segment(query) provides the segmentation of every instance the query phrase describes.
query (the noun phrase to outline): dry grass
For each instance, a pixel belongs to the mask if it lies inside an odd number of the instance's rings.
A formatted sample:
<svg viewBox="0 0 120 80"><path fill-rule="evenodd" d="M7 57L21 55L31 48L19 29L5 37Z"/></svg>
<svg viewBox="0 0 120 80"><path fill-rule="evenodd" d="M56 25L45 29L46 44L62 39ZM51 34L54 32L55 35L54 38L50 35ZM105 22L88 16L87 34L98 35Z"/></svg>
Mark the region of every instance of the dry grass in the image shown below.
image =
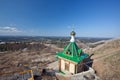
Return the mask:
<svg viewBox="0 0 120 80"><path fill-rule="evenodd" d="M94 49L95 54L96 55L92 57L97 61L93 63L93 68L97 71L98 77L99 75L101 79L104 80L120 80L120 75L119 77L120 73L120 39L117 39L108 41L104 44L99 46ZM99 60L96 60L97 59Z"/></svg>

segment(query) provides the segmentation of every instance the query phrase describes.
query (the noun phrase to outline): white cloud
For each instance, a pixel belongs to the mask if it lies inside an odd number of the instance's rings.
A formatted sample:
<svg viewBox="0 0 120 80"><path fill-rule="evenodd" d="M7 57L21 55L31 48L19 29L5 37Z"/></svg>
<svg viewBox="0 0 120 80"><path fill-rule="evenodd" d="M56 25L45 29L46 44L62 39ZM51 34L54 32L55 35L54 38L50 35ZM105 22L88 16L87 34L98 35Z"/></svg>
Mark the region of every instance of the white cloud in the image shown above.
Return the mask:
<svg viewBox="0 0 120 80"><path fill-rule="evenodd" d="M11 27L7 26L5 27L0 27L0 32L5 33L16 33L21 32L21 31L14 27Z"/></svg>

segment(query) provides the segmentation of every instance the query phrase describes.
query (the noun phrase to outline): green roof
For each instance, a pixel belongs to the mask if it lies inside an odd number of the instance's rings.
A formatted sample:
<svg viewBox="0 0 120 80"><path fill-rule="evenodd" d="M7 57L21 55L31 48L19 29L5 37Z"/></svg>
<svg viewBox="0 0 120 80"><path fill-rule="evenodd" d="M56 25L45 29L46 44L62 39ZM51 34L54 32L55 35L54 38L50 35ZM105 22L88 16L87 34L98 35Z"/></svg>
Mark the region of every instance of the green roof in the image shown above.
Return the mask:
<svg viewBox="0 0 120 80"><path fill-rule="evenodd" d="M71 42L66 46L65 46L64 50L62 52L58 52L57 55L57 57L61 57L72 61L75 62L79 63L80 62L85 58L89 57L87 56L89 55L85 53L81 50L83 49L78 48L78 47L75 42Z"/></svg>

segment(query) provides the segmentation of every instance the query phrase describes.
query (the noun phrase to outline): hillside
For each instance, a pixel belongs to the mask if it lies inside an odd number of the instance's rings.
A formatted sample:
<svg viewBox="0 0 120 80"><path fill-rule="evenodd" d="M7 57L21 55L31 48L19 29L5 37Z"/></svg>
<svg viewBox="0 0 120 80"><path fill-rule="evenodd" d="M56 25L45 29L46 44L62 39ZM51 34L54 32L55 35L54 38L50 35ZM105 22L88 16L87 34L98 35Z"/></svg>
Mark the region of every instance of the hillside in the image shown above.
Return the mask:
<svg viewBox="0 0 120 80"><path fill-rule="evenodd" d="M40 72L41 68L43 67L47 67L47 63L48 64L52 62L57 60L56 59L55 56L56 52L61 51L65 45L69 42L69 40L63 41L56 39L57 40L51 39L53 40L46 39L46 41L39 41L25 42L21 44L21 43L11 42L3 44L0 45L2 45L0 49L1 49L0 56L0 68L1 72L0 74L6 73L9 72L13 72L17 70L13 69L14 68L20 63L24 64L28 64L32 69L34 73L34 74L38 74L35 72ZM120 80L120 64L120 38L116 38L118 39L114 39L102 41L96 42L94 43L90 41L85 42L80 39L81 40L77 39L76 38L76 42L79 47L83 49L83 50L88 49L88 53L93 53L96 55L92 56L92 59L94 59L93 66L93 67L96 71L98 76L100 76L101 80ZM38 71L35 70L39 69L38 70ZM90 42L90 47L89 45Z"/></svg>
<svg viewBox="0 0 120 80"><path fill-rule="evenodd" d="M28 48L22 49L24 50L12 51L4 52L0 53L0 68L1 72L0 73L0 77L3 75L7 75L5 76L9 75L8 76L14 73L15 72L17 72L17 69L16 68L18 64L26 64L30 67L31 67L35 75L36 74L38 73L36 72L40 72L41 68L43 67L45 68L47 64L56 60L55 56L56 52L61 50L62 49L55 46L56 45L48 44L41 44L40 46L42 47L38 47L38 49L39 50L35 49L35 50L32 48L30 51ZM35 47L32 43L32 47L33 47L37 48L37 47ZM39 68L40 68L39 71L35 71ZM6 79L9 80L11 79ZM1 77L0 79L1 80Z"/></svg>
<svg viewBox="0 0 120 80"><path fill-rule="evenodd" d="M104 80L120 80L120 75L119 77L120 73L120 38L116 38L118 39L112 39L104 42L106 43L99 45L91 50L94 50L92 51L95 55L92 57L94 60L93 64L93 68L96 70L98 77L99 75L101 79Z"/></svg>

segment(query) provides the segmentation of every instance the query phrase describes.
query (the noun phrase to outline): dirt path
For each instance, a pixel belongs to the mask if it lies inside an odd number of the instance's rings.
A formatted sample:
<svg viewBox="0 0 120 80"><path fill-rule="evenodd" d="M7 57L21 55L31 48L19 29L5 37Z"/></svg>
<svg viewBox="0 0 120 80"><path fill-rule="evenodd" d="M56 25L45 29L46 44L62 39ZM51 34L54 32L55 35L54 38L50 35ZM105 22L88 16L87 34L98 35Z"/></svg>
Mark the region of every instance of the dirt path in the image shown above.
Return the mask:
<svg viewBox="0 0 120 80"><path fill-rule="evenodd" d="M97 55L97 54L91 58L94 59L94 62L105 59L106 58L114 55L118 53L113 53L117 51L116 50L111 52L110 53ZM117 52L120 52L120 49L118 49Z"/></svg>

